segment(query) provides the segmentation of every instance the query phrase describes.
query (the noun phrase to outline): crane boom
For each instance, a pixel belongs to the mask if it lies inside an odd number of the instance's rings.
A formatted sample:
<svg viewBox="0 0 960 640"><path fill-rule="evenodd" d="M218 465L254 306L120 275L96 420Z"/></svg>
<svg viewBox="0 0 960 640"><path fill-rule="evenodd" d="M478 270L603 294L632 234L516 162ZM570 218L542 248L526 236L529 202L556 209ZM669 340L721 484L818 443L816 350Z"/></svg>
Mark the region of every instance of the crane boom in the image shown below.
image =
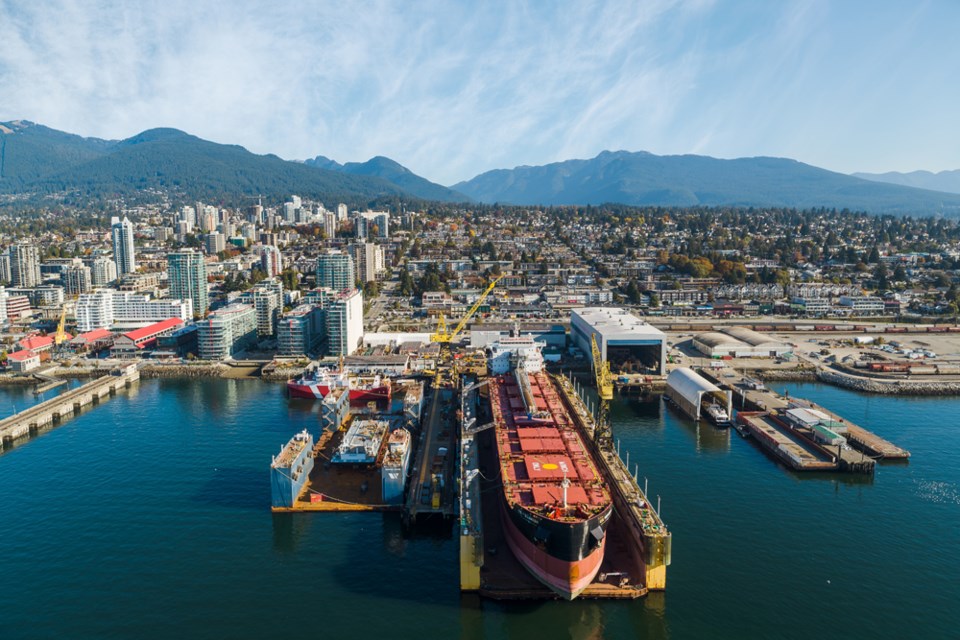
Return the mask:
<svg viewBox="0 0 960 640"><path fill-rule="evenodd" d="M431 342L448 343L454 340L466 326L466 325L498 283L503 278L502 274L492 281L485 291L481 294L468 311L461 319L452 332L447 333L445 319L441 315L441 321L438 325L438 329L431 337Z"/></svg>
<svg viewBox="0 0 960 640"><path fill-rule="evenodd" d="M57 327L54 340L54 344L58 347L66 341L65 324L66 307L65 304L62 308L61 315Z"/></svg>
<svg viewBox="0 0 960 640"><path fill-rule="evenodd" d="M613 381L608 361L603 360L596 339L596 334L591 334L591 346L594 372L598 394L602 400L611 400L613 396Z"/></svg>

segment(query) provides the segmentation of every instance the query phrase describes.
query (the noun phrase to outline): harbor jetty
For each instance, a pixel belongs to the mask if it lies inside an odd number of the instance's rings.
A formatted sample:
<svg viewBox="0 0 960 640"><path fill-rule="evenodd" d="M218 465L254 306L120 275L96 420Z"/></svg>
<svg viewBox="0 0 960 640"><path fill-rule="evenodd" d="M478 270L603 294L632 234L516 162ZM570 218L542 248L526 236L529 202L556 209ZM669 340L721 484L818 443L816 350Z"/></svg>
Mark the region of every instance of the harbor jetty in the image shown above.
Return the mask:
<svg viewBox="0 0 960 640"><path fill-rule="evenodd" d="M57 425L80 412L83 407L98 404L103 400L113 396L122 389L130 387L135 381L139 380L139 371L137 365L127 365L74 389L68 390L53 398L17 413L0 421L0 448L5 449L11 447L17 439L35 435L45 428Z"/></svg>

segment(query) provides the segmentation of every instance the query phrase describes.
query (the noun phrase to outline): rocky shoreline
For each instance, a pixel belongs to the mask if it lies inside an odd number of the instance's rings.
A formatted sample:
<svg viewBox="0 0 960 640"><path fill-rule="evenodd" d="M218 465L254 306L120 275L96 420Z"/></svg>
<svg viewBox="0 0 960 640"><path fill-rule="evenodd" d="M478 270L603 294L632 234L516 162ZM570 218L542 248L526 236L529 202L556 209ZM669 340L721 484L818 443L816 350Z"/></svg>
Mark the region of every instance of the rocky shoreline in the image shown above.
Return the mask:
<svg viewBox="0 0 960 640"><path fill-rule="evenodd" d="M819 370L816 377L819 381L841 387L862 392L890 395L908 395L937 396L960 395L960 382L950 381L890 380L871 379L853 376L832 370Z"/></svg>
<svg viewBox="0 0 960 640"><path fill-rule="evenodd" d="M808 368L799 368L795 369L780 369L757 371L755 373L759 378L765 381L800 381L813 382L817 381L817 376L815 370Z"/></svg>

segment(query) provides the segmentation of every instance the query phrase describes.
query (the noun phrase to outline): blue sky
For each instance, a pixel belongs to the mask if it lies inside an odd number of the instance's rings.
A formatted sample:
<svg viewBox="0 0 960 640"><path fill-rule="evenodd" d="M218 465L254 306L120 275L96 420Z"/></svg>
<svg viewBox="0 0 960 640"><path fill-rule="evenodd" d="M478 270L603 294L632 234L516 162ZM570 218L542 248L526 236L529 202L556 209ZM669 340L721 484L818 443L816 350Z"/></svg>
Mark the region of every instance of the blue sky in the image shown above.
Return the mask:
<svg viewBox="0 0 960 640"><path fill-rule="evenodd" d="M660 154L696 153L725 158L762 155L789 157L841 172L960 168L960 90L959 1L764 0L469 2L144 1L127 2L0 0L0 120L23 118L82 135L121 139L155 126L177 127L201 137L295 160L322 154L345 163L385 154L431 180L449 185L487 170L594 156L603 149L644 150Z"/></svg>

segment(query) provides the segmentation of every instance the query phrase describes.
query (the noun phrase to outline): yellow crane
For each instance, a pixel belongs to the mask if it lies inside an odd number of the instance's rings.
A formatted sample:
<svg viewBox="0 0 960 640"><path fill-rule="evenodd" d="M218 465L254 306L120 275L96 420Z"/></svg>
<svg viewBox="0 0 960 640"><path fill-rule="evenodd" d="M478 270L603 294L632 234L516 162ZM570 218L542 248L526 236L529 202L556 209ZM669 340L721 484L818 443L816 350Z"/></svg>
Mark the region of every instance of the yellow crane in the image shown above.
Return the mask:
<svg viewBox="0 0 960 640"><path fill-rule="evenodd" d="M608 361L603 359L594 332L591 336L591 347L594 373L599 400L594 437L600 447L609 446L611 439L611 432L609 418L609 403L613 396L613 380Z"/></svg>
<svg viewBox="0 0 960 640"><path fill-rule="evenodd" d="M456 338L492 291L503 276L502 275L494 279L458 323L452 332L448 332L445 316L441 313L439 318L436 332L431 335L431 342L440 343L440 353L438 357L434 386L439 389L443 380L443 370L447 364L451 362L450 343ZM453 365L452 381L456 384L457 380L456 367Z"/></svg>
<svg viewBox="0 0 960 640"><path fill-rule="evenodd" d="M602 359L601 353L596 340L596 334L591 334L591 345L593 360L593 367L598 393L601 399L606 400L612 400L613 394L613 380L608 361Z"/></svg>
<svg viewBox="0 0 960 640"><path fill-rule="evenodd" d="M450 343L457 337L488 296L503 277L502 275L494 279L483 293L478 298L467 312L461 319L452 332L448 332L445 316L441 313L439 318L436 332L431 335L430 341L440 343Z"/></svg>
<svg viewBox="0 0 960 640"><path fill-rule="evenodd" d="M66 340L65 324L66 312L66 306L64 305L61 312L61 316L59 320L54 338L54 343L55 347L60 347Z"/></svg>

